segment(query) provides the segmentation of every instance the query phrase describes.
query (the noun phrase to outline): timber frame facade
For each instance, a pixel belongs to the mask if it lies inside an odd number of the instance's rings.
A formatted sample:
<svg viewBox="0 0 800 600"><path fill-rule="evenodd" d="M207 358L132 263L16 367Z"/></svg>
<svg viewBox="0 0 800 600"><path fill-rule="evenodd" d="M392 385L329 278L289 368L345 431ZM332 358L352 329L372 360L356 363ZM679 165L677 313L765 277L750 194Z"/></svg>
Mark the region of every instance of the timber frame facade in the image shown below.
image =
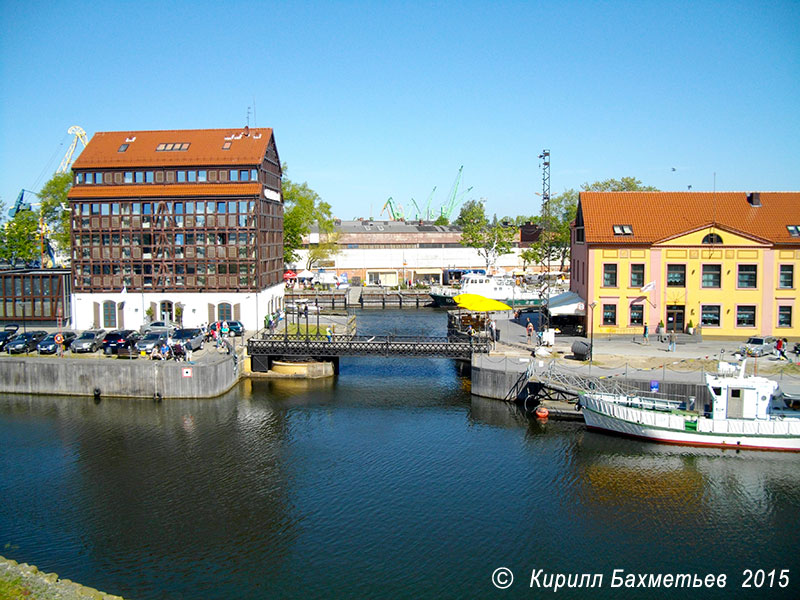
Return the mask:
<svg viewBox="0 0 800 600"><path fill-rule="evenodd" d="M271 288L283 288L283 206L281 188L282 168L271 128L98 132L73 165L74 183L69 195L72 218L72 282L75 295L91 295L96 304L110 301L105 296L123 293L139 293L150 296L151 303L163 304L167 295L186 305L200 302L196 294L229 295L231 306L237 302L231 295L248 294L248 298ZM277 298L270 298L269 310L279 309ZM92 326L105 326L98 321L96 305ZM210 310L198 311L210 318L217 315Z"/></svg>

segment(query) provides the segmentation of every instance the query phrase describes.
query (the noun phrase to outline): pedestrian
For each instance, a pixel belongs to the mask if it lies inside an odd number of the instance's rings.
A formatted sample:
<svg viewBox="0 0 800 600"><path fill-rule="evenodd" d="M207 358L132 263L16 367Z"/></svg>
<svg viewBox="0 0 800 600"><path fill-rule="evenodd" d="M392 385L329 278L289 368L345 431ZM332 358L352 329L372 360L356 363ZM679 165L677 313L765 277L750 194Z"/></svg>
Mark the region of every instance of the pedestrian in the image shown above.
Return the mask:
<svg viewBox="0 0 800 600"><path fill-rule="evenodd" d="M326 335L325 333L328 342L331 342L332 340L332 331L329 325L327 328L326 326Z"/></svg>
<svg viewBox="0 0 800 600"><path fill-rule="evenodd" d="M229 326L227 320L223 320L222 323L221 328L221 332L223 337L227 337L230 331Z"/></svg>
<svg viewBox="0 0 800 600"><path fill-rule="evenodd" d="M784 360L789 360L786 354L786 350L788 342L787 338L782 338L784 339L779 338L776 347L778 349L779 359Z"/></svg>
<svg viewBox="0 0 800 600"><path fill-rule="evenodd" d="M192 361L193 348L191 343L190 342L186 344L185 349L185 359L188 363Z"/></svg>
<svg viewBox="0 0 800 600"><path fill-rule="evenodd" d="M489 329L490 339L492 343L492 347L494 348L495 347L496 337L496 324L493 318L489 322Z"/></svg>
<svg viewBox="0 0 800 600"><path fill-rule="evenodd" d="M526 328L527 338L527 343L530 345L532 341L532 337L534 332L534 327L532 323L528 317L527 322Z"/></svg>
<svg viewBox="0 0 800 600"><path fill-rule="evenodd" d="M668 351L673 352L675 351L676 345L676 335L674 331L669 332L669 342Z"/></svg>
<svg viewBox="0 0 800 600"><path fill-rule="evenodd" d="M644 323L643 338L643 344L645 345L649 345L649 329L648 324Z"/></svg>

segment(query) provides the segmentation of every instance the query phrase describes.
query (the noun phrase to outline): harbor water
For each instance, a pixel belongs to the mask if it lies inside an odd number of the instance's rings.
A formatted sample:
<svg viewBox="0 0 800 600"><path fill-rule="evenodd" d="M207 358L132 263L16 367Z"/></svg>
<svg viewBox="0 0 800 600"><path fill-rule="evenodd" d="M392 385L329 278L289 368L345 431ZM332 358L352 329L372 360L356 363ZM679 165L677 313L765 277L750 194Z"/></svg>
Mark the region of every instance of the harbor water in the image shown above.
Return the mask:
<svg viewBox="0 0 800 600"><path fill-rule="evenodd" d="M679 598L800 598L800 567L796 566L800 537L800 455L679 448L589 433L580 422L537 422L506 403L471 396L469 382L449 359L343 359L336 380L245 381L225 396L210 400L153 401L14 396L0 396L0 555L129 599L396 598ZM368 311L358 316L359 333L445 335L446 321L442 311ZM703 580L713 574L715 585L679 589L664 585L667 577L689 574ZM583 586L552 590L558 577ZM659 582L658 587L641 587L640 581Z"/></svg>

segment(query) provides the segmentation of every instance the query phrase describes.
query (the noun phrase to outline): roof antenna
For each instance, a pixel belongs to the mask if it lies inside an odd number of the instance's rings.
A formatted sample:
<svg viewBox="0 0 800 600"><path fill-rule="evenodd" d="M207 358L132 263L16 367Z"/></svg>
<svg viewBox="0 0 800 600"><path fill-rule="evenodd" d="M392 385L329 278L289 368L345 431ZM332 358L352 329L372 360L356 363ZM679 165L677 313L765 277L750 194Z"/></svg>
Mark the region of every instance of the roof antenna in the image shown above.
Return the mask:
<svg viewBox="0 0 800 600"><path fill-rule="evenodd" d="M247 118L246 116L247 126L249 130L250 120L250 116L251 108L249 105L247 108Z"/></svg>
<svg viewBox="0 0 800 600"><path fill-rule="evenodd" d="M252 103L253 109L253 122L254 128L257 128L256 108L255 98L253 95L253 105Z"/></svg>

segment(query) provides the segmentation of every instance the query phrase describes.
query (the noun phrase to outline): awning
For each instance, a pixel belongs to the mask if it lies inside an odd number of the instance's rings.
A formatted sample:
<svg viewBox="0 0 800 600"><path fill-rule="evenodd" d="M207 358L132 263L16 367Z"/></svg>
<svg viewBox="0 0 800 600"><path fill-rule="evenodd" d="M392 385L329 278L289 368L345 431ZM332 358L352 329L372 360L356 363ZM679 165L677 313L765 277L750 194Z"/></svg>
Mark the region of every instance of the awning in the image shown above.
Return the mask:
<svg viewBox="0 0 800 600"><path fill-rule="evenodd" d="M584 301L577 293L568 291L558 295L554 296L549 299L548 309L551 316L564 316L568 315L575 316L583 316L586 314Z"/></svg>
<svg viewBox="0 0 800 600"><path fill-rule="evenodd" d="M297 274L297 278L302 279L310 279L314 277L314 273L306 269L301 272Z"/></svg>
<svg viewBox="0 0 800 600"><path fill-rule="evenodd" d="M415 274L423 275L427 275L431 274L442 275L442 269L422 268L418 268L413 270Z"/></svg>

